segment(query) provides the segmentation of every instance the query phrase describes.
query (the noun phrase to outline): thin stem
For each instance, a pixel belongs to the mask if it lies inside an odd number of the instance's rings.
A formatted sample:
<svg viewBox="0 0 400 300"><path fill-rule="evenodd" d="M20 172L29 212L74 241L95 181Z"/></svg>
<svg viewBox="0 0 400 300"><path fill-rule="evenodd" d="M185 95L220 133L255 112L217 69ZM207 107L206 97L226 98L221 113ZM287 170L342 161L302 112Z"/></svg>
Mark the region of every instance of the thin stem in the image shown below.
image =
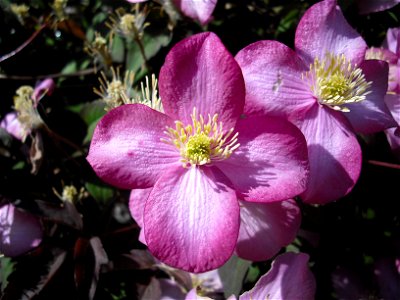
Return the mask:
<svg viewBox="0 0 400 300"><path fill-rule="evenodd" d="M48 78L70 77L82 76L87 75L96 74L96 68L91 68L67 74L60 73L56 73L43 75L30 76L24 75L12 75L0 74L0 80L2 79L17 80L36 80Z"/></svg>
<svg viewBox="0 0 400 300"><path fill-rule="evenodd" d="M6 60L15 55L21 51L34 40L45 27L47 27L47 24L44 24L37 30L21 45L17 48L11 52L0 57L0 63Z"/></svg>
<svg viewBox="0 0 400 300"><path fill-rule="evenodd" d="M138 44L140 52L143 58L144 62L144 64L147 70L149 70L148 62L145 52L145 50L140 38L136 38L135 41Z"/></svg>
<svg viewBox="0 0 400 300"><path fill-rule="evenodd" d="M395 169L399 169L400 171L400 165L398 164L396 164L384 162L373 160L368 160L367 162L370 164L379 166Z"/></svg>

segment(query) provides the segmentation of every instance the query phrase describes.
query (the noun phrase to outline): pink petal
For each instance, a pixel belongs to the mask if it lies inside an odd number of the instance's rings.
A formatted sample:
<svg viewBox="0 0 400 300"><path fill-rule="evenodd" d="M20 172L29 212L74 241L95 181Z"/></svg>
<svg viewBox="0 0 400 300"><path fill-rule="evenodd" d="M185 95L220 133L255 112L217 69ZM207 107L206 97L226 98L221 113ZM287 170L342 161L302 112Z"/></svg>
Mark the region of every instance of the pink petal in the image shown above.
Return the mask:
<svg viewBox="0 0 400 300"><path fill-rule="evenodd" d="M396 54L389 50L388 49L371 47L372 48L368 48L366 52L366 58L367 60L374 59L380 59L392 64L396 63L398 58Z"/></svg>
<svg viewBox="0 0 400 300"><path fill-rule="evenodd" d="M399 161L400 159L400 95L388 94L387 94L385 98L385 101L393 116L397 123L397 127L392 128L385 130L385 132L388 141L393 153L397 158Z"/></svg>
<svg viewBox="0 0 400 300"><path fill-rule="evenodd" d="M49 78L46 79L42 81L35 87L32 97L37 105L41 98L47 94L51 95L53 92L55 88L55 83L53 79Z"/></svg>
<svg viewBox="0 0 400 300"><path fill-rule="evenodd" d="M304 59L307 64L313 63L315 58L324 58L328 52L335 55L343 54L355 64L359 64L364 58L367 45L360 35L347 23L340 9L336 4L336 0L326 0L317 3L308 9L300 21L296 31L295 44L296 52Z"/></svg>
<svg viewBox="0 0 400 300"><path fill-rule="evenodd" d="M227 179L216 167L192 167L188 169L178 168L168 170L156 183L146 203L144 214L145 234L149 249L156 258L171 266L195 273L204 272L219 267L227 261L233 252L237 239L239 228L239 207L235 192Z"/></svg>
<svg viewBox="0 0 400 300"><path fill-rule="evenodd" d="M360 14L365 14L382 11L393 7L399 3L400 3L400 1L398 0L356 0L359 10Z"/></svg>
<svg viewBox="0 0 400 300"><path fill-rule="evenodd" d="M248 46L240 51L235 58L241 67L245 81L246 87L246 94L245 113L252 114L260 114L267 113L276 116L287 116L298 113L305 110L315 102L310 89L301 78L302 73L308 71L308 67L300 60L294 51L283 44L275 41L259 41Z"/></svg>
<svg viewBox="0 0 400 300"><path fill-rule="evenodd" d="M306 143L303 135L295 126L283 119L261 116L253 116L238 121L236 129L239 133L239 140L240 146L229 158L216 164L233 183L237 190L245 200L259 202L267 202L287 199L295 196L303 192L306 188L309 168Z"/></svg>
<svg viewBox="0 0 400 300"><path fill-rule="evenodd" d="M310 177L307 190L301 196L304 201L308 203L319 204L324 204L338 199L350 192L358 179L361 169L362 153L356 137L353 132L351 126L348 121L341 112L333 111L332 109L316 104L309 112L305 120L297 124L305 136L307 141L310 166Z"/></svg>
<svg viewBox="0 0 400 300"><path fill-rule="evenodd" d="M226 129L233 128L243 109L245 94L244 82L239 66L215 34L211 33L200 33L180 42L170 51L160 72L159 85L160 94L165 112L173 118L180 120L185 124L191 124L190 114L195 106L199 113L204 116L218 114L218 120L223 122Z"/></svg>
<svg viewBox="0 0 400 300"><path fill-rule="evenodd" d="M261 277L253 289L241 295L239 300L263 299L286 300L293 299L310 300L314 299L316 287L315 279L308 267L308 255L303 253L296 253L288 252L277 257L274 261L269 272Z"/></svg>
<svg viewBox="0 0 400 300"><path fill-rule="evenodd" d="M389 64L389 77L388 88L388 92L392 92L398 94L400 94L400 60L398 60L397 63L393 64Z"/></svg>
<svg viewBox="0 0 400 300"><path fill-rule="evenodd" d="M174 127L174 123L167 116L156 111L144 105L138 104L124 105L112 110L103 117L98 124L95 130L87 159L98 176L108 183L116 186L122 188L130 189L135 188L146 188L154 185L161 172L174 165L180 165L179 158L180 160L179 152L172 146L160 141L160 138L168 137L163 133L166 126Z"/></svg>
<svg viewBox="0 0 400 300"><path fill-rule="evenodd" d="M16 208L11 204L7 204L0 207L0 253L10 257L18 256L38 246L42 240L43 234L41 225L38 219L32 215Z"/></svg>
<svg viewBox="0 0 400 300"><path fill-rule="evenodd" d="M22 126L18 119L18 116L16 112L10 112L1 120L0 127L5 129L6 131L17 139L22 140L24 136L24 131Z"/></svg>
<svg viewBox="0 0 400 300"><path fill-rule="evenodd" d="M367 98L363 101L346 105L350 109L350 113L344 113L351 123L355 131L361 133L373 133L385 130L384 129L396 126L396 124L385 103L384 98L387 90L388 66L386 62L377 60L368 60L363 62L360 66L365 76L366 80L372 82L371 89L370 87L371 93L366 96Z"/></svg>
<svg viewBox="0 0 400 300"><path fill-rule="evenodd" d="M212 14L214 10L218 0L204 0L200 1L196 0L173 0L174 4L178 7L183 14L195 20L199 20L202 25L204 25L209 22Z"/></svg>
<svg viewBox="0 0 400 300"><path fill-rule="evenodd" d="M286 200L286 201L271 203L253 203L242 201L240 210L241 222L238 241L236 248L237 255L242 258L253 261L260 261L269 259L279 251L281 247L285 246L292 242L295 238L301 222L301 213L299 208L294 200Z"/></svg>
<svg viewBox="0 0 400 300"><path fill-rule="evenodd" d="M143 227L143 213L145 204L147 199L151 192L152 188L147 188L145 189L135 189L131 191L129 201L129 209L132 217L140 227Z"/></svg>
<svg viewBox="0 0 400 300"><path fill-rule="evenodd" d="M146 240L144 234L144 227L143 216L145 204L147 199L151 192L152 188L147 188L145 189L135 189L131 191L129 201L129 209L132 217L141 228L139 236L139 241L144 244L147 245Z"/></svg>
<svg viewBox="0 0 400 300"><path fill-rule="evenodd" d="M400 28L389 28L387 32L386 38L382 46L385 48L389 49L392 52L398 54L396 55L400 55ZM398 0L395 2L400 3L400 1Z"/></svg>

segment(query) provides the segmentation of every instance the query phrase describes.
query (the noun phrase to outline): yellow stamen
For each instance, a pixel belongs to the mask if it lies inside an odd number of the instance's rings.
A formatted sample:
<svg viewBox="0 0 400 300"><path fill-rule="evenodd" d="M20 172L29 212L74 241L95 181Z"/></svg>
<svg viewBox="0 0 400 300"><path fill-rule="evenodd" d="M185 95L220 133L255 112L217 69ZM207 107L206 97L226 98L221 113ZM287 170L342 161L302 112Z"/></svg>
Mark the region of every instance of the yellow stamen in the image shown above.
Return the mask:
<svg viewBox="0 0 400 300"><path fill-rule="evenodd" d="M181 161L184 167L209 164L212 162L223 160L229 158L234 151L241 145L238 142L238 133L232 134L234 129L233 128L224 133L222 121L218 123L218 116L216 113L212 118L210 114L206 123L202 115L198 115L195 107L191 115L192 123L191 125L184 126L182 122L178 121L175 122L175 129L171 128L167 128L166 134L168 135L169 139L161 139L162 141L175 147L178 149L182 158Z"/></svg>
<svg viewBox="0 0 400 300"><path fill-rule="evenodd" d="M314 63L310 65L310 70L302 75L303 79L309 80L311 84L311 90L317 98L319 102L335 110L346 112L351 111L343 105L363 101L370 92L371 82L366 81L365 77L361 69L354 65L343 55L334 56L329 53L320 61L317 57L314 62Z"/></svg>

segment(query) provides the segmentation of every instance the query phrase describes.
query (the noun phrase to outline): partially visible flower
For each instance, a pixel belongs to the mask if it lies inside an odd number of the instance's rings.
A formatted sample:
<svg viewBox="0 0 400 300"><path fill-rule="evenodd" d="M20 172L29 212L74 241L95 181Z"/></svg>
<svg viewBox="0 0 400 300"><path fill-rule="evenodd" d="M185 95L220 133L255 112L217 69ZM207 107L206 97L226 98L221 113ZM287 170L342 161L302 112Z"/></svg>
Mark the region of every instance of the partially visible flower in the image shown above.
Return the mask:
<svg viewBox="0 0 400 300"><path fill-rule="evenodd" d="M382 11L389 9L395 6L399 3L400 3L400 0L356 0L357 6L358 4L359 11L361 14L365 14Z"/></svg>
<svg viewBox="0 0 400 300"><path fill-rule="evenodd" d="M210 20L213 12L217 3L217 0L172 0L175 6L186 16L199 21L203 25L207 24ZM138 3L145 2L148 0L126 0L132 3ZM170 0L164 0L164 2L168 2Z"/></svg>
<svg viewBox="0 0 400 300"><path fill-rule="evenodd" d="M18 118L17 112L13 111L5 115L5 117L1 120L0 125L0 127L4 129L10 134L19 140L23 140L24 136L24 131Z"/></svg>
<svg viewBox="0 0 400 300"><path fill-rule="evenodd" d="M12 204L6 204L0 207L0 254L4 254L6 256L15 257L31 250L39 245L43 237L43 233L41 225L38 219L32 215L17 208Z"/></svg>
<svg viewBox="0 0 400 300"><path fill-rule="evenodd" d="M389 63L389 77L388 92L385 98L385 102L397 124L396 127L386 129L385 132L389 143L395 156L400 160L400 28L390 28L387 33L386 38L381 48L371 48L366 51L366 59L378 59L383 60Z"/></svg>
<svg viewBox="0 0 400 300"><path fill-rule="evenodd" d="M307 203L322 204L336 200L350 192L358 179L361 168L361 150L354 132L373 133L396 125L384 101L384 96L386 92L388 68L385 62L374 60L364 61L365 53L367 47L361 36L348 24L335 0L325 0L310 7L300 21L296 31L295 51L276 41L260 41L250 45L239 52L236 58L243 71L246 84L246 100L245 113L255 115L264 114L286 117L300 128L307 140L311 171L307 190L299 196Z"/></svg>
<svg viewBox="0 0 400 300"><path fill-rule="evenodd" d="M14 107L15 111L7 114L0 123L0 126L5 129L9 133L19 140L24 141L31 131L36 129L43 125L43 122L37 110L37 107L39 102L45 94L51 94L55 87L55 82L51 79L46 79L40 82L34 89L30 86L22 86L16 91L16 95L14 97Z"/></svg>
<svg viewBox="0 0 400 300"><path fill-rule="evenodd" d="M46 79L38 83L35 87L32 95L32 99L35 101L36 105L37 105L40 100L46 95L51 95L53 92L55 88L55 83L53 79L49 78Z"/></svg>
<svg viewBox="0 0 400 300"><path fill-rule="evenodd" d="M234 251L239 233L240 219L240 205L237 197L246 201L263 203L278 202L295 196L303 191L307 182L308 169L307 152L303 136L297 128L283 119L242 116L245 91L243 78L238 65L217 37L211 33L202 33L183 40L170 51L160 72L159 86L164 112L159 112L141 104L123 105L108 112L100 121L95 130L87 159L99 177L110 184L127 189L139 189L152 188L145 202L143 212L144 236L150 252L158 259L169 265L197 273L217 268L227 261Z"/></svg>
<svg viewBox="0 0 400 300"><path fill-rule="evenodd" d="M238 298L241 300L264 299L283 300L294 299L303 300L314 299L315 295L316 285L315 279L313 274L308 267L308 262L309 258L307 254L288 252L279 256L272 262L271 269L264 275L260 278L253 289L243 294Z"/></svg>

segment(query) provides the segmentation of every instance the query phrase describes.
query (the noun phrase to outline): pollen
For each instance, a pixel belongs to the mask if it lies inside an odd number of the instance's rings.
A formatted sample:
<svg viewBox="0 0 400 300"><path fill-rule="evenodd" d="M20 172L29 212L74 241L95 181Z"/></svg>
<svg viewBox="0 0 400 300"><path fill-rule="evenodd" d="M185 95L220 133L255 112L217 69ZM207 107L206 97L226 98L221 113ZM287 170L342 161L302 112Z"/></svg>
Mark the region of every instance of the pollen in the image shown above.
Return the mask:
<svg viewBox="0 0 400 300"><path fill-rule="evenodd" d="M343 54L336 56L328 53L323 60L316 58L313 64L310 65L310 70L307 72L302 74L303 80L309 80L312 92L321 104L325 105L332 109L344 112L350 112L349 108L345 106L346 104L359 102L365 100L367 95L371 92L370 89L372 83L367 81L361 69L351 63Z"/></svg>
<svg viewBox="0 0 400 300"><path fill-rule="evenodd" d="M206 122L204 118L201 114L198 115L195 107L191 115L192 123L186 126L180 121L175 122L175 128L168 127L165 133L169 138L161 139L162 142L172 145L178 150L181 156L181 160L183 167L211 164L213 162L224 160L230 157L233 152L241 145L238 142L238 133L233 134L234 130L233 128L228 131L224 131L222 122L218 122L218 114L215 114L212 118L209 114Z"/></svg>

